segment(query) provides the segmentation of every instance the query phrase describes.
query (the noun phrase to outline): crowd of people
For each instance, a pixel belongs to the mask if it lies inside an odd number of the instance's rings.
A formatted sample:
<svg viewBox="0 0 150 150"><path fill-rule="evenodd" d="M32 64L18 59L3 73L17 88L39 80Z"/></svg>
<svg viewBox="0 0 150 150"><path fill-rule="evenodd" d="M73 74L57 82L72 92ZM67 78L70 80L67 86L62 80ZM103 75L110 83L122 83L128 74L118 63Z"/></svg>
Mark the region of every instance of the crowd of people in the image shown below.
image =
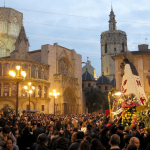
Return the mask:
<svg viewBox="0 0 150 150"><path fill-rule="evenodd" d="M148 129L139 129L138 125L134 124L134 125L124 127L119 123L114 123L108 118L110 117L103 114L98 114L96 115L92 114L70 115L60 115L38 114L28 114L24 113L26 114L16 116L12 114L10 115L0 115L0 150L150 150L150 134Z"/></svg>

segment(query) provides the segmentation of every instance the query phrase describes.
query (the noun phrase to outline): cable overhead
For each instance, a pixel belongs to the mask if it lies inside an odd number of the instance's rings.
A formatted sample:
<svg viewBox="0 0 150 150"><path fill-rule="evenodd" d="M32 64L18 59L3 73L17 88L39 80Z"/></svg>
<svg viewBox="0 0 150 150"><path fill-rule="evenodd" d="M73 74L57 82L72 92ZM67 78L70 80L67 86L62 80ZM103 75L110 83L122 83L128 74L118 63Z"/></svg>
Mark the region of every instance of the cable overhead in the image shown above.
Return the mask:
<svg viewBox="0 0 150 150"><path fill-rule="evenodd" d="M35 12L42 13L47 13L51 14L62 15L76 17L89 18L96 19L105 20L109 20L107 19L100 18L94 17L82 16L74 15L64 14L58 13L48 12L40 11L32 10L24 9L16 8L14 9L22 10ZM138 22L126 21L120 20L116 20L118 23L118 21L121 22L134 23L135 23L138 24L136 23L141 24L150 24L150 23L146 22Z"/></svg>

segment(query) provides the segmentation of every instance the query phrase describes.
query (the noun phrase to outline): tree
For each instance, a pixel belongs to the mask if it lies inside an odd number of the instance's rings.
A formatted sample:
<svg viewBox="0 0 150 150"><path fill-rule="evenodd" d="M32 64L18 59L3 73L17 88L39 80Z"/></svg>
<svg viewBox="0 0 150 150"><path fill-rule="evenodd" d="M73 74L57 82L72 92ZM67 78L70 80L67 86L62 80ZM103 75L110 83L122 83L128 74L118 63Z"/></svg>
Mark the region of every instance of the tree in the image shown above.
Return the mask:
<svg viewBox="0 0 150 150"><path fill-rule="evenodd" d="M96 87L92 87L94 86L90 87L89 87L85 89L85 95L86 101L88 108L89 112L92 113L94 111L96 111L102 108L103 105L106 106L107 97L106 93L102 93L100 89Z"/></svg>
<svg viewBox="0 0 150 150"><path fill-rule="evenodd" d="M15 110L11 108L12 107L7 104L5 104L3 108L1 110L3 111L4 115L10 114L14 114Z"/></svg>

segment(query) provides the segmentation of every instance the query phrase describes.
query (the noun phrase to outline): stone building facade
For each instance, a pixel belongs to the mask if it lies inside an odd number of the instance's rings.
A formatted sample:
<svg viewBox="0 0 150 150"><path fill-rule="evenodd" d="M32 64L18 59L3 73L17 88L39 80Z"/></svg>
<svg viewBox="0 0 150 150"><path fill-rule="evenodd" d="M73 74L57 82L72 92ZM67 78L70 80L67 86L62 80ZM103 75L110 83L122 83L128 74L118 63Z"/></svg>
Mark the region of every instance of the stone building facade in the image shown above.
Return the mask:
<svg viewBox="0 0 150 150"><path fill-rule="evenodd" d="M19 85L19 111L26 110L28 107L29 102L29 98L23 87L30 81L35 87L35 91L31 94L31 110L39 110L40 112L52 114L75 114L82 113L82 68L81 55L77 54L75 50L71 50L64 47L60 46L56 43L53 45L42 45L41 49L33 51L29 51L29 42L26 36L26 34L23 26L22 26L18 37L15 44L15 50L9 54L11 55L0 59L0 109L5 105L3 104L8 104L14 108L16 104L16 84L14 83L14 79L9 76L9 70L15 70L15 65L20 65L22 70L25 70L27 74L26 80L21 81ZM50 97L49 93L54 89L61 94L56 98L54 104L54 97ZM55 112L53 111L55 106Z"/></svg>
<svg viewBox="0 0 150 150"><path fill-rule="evenodd" d="M146 94L147 98L150 98L150 49L148 49L148 45L144 44L140 45L138 45L138 51L130 51L131 54L129 56L130 61L134 64L137 70L143 87ZM115 68L116 84L116 89L121 90L122 81L122 77L124 73L123 67L124 69L123 59L125 58L124 54L120 54L112 57L115 61Z"/></svg>
<svg viewBox="0 0 150 150"><path fill-rule="evenodd" d="M102 69L102 73L106 76L111 80L115 77L115 63L113 59L111 57L127 50L127 39L125 31L117 30L115 16L112 8L109 17L110 17L109 22L109 30L101 33L101 59Z"/></svg>
<svg viewBox="0 0 150 150"><path fill-rule="evenodd" d="M15 43L20 31L22 25L23 15L22 13L15 10L11 8L1 7L0 8L0 57L10 56L10 53L15 50Z"/></svg>

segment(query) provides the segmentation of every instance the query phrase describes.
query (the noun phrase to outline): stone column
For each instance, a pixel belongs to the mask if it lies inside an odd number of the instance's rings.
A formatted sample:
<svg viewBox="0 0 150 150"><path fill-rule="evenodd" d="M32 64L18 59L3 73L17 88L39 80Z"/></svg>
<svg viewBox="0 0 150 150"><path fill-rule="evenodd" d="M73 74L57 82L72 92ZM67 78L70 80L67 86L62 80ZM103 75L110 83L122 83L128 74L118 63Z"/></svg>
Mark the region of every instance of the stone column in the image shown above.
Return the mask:
<svg viewBox="0 0 150 150"><path fill-rule="evenodd" d="M3 82L1 82L1 96L3 96Z"/></svg>
<svg viewBox="0 0 150 150"><path fill-rule="evenodd" d="M9 83L9 96L11 96L11 93L12 83Z"/></svg>
<svg viewBox="0 0 150 150"><path fill-rule="evenodd" d="M41 98L44 98L44 84L42 84L41 89L42 87L41 92Z"/></svg>
<svg viewBox="0 0 150 150"><path fill-rule="evenodd" d="M2 78L4 73L3 69L4 63L2 63Z"/></svg>

